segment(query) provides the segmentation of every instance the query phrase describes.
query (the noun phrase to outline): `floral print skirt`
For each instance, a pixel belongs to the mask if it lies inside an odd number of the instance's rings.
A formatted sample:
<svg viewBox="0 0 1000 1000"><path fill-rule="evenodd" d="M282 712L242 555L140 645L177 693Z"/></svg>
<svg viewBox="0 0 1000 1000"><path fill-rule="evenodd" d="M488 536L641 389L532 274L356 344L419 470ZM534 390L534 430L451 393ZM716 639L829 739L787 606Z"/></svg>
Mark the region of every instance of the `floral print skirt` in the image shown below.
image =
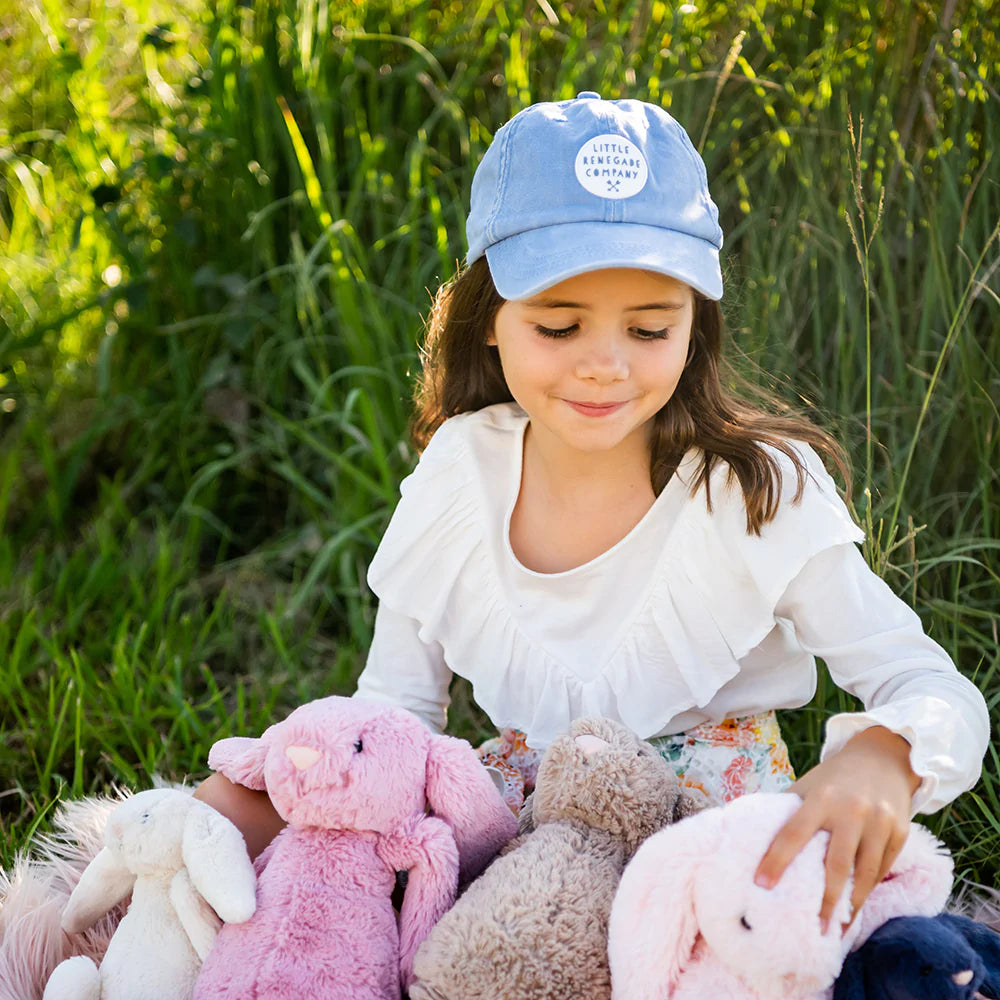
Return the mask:
<svg viewBox="0 0 1000 1000"><path fill-rule="evenodd" d="M672 766L683 784L702 791L711 805L719 805L750 792L776 792L785 790L796 780L776 716L773 711L724 721L718 724L704 723L685 732L648 740ZM542 752L528 747L523 733L513 729L503 729L498 736L482 744L478 751L484 765L492 769L501 781L504 799L516 815L524 799L533 789Z"/></svg>

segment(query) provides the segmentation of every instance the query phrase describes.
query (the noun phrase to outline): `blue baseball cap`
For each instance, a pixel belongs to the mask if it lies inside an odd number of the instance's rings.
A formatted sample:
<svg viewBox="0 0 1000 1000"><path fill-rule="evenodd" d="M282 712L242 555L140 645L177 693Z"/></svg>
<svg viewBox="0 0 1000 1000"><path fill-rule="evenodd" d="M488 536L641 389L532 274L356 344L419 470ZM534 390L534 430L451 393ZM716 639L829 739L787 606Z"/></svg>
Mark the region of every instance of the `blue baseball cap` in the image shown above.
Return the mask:
<svg viewBox="0 0 1000 1000"><path fill-rule="evenodd" d="M496 289L504 299L524 299L560 281L585 272L610 267L637 267L673 276L715 301L723 296L719 253L723 240L716 206L709 193L705 165L682 126L661 108L638 100L604 100L596 93L586 91L570 101L538 103L523 110L499 129L474 175L466 230L469 247L467 265L485 254Z"/></svg>

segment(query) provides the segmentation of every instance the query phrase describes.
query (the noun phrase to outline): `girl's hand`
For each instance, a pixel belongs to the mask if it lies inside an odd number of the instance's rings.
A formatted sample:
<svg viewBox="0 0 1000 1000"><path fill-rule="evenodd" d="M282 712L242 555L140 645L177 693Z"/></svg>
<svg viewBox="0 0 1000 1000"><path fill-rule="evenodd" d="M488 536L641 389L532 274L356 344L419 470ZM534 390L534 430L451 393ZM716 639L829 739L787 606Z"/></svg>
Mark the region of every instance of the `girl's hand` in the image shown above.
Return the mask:
<svg viewBox="0 0 1000 1000"><path fill-rule="evenodd" d="M921 783L909 765L910 744L902 737L882 727L872 727L853 736L842 749L809 771L789 788L803 799L803 805L778 833L758 867L754 881L767 889L777 884L788 865L817 831L829 831L830 839L826 855L826 886L820 913L821 926L825 934L834 907L851 873L854 878L850 913L856 913L873 888L881 881L900 851L908 834L912 796Z"/></svg>
<svg viewBox="0 0 1000 1000"><path fill-rule="evenodd" d="M250 858L254 860L284 827L286 823L277 813L266 792L255 791L233 782L220 773L213 773L198 786L194 793L194 797L209 804L227 818L239 829L245 840Z"/></svg>

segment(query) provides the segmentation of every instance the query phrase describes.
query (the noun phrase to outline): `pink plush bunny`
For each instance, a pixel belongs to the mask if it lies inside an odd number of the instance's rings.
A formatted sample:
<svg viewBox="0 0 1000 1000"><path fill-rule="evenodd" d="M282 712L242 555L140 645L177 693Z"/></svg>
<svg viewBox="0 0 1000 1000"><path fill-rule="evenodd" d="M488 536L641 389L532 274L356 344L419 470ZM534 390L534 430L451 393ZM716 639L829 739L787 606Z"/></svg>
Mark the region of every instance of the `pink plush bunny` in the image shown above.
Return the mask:
<svg viewBox="0 0 1000 1000"><path fill-rule="evenodd" d="M248 787L267 790L276 810L289 823L260 857L256 915L246 924L225 926L205 962L194 992L194 1000L397 1000L411 980L414 952L434 923L454 901L458 878L475 876L516 832L516 821L467 742L433 734L410 712L351 698L331 697L305 704L257 739L229 738L214 744L209 765ZM409 873L398 922L391 900L397 870Z"/></svg>
<svg viewBox="0 0 1000 1000"><path fill-rule="evenodd" d="M613 1000L708 1000L719 996L732 1000L826 1000L850 946L859 944L883 921L895 915L934 915L943 909L951 888L953 863L937 840L924 828L912 823L908 841L885 879L877 886L844 936L840 925L848 920L850 885L841 896L826 934L820 930L819 915L825 880L824 862L828 833L814 835L771 891L754 885L755 869L777 831L802 804L797 795L758 793L703 812L656 833L641 846L625 871L611 910L608 947Z"/></svg>

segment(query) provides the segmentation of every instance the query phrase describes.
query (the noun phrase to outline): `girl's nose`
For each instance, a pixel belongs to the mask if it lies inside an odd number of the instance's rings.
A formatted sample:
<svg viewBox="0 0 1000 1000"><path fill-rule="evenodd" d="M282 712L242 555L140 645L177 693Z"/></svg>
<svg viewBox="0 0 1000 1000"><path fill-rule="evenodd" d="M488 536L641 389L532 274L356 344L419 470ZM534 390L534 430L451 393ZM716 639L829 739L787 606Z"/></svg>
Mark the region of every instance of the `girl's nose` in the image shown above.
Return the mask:
<svg viewBox="0 0 1000 1000"><path fill-rule="evenodd" d="M576 373L579 378L592 380L602 384L606 384L627 378L629 370L625 349L618 336L612 334L591 337L581 345L583 349L576 366Z"/></svg>

